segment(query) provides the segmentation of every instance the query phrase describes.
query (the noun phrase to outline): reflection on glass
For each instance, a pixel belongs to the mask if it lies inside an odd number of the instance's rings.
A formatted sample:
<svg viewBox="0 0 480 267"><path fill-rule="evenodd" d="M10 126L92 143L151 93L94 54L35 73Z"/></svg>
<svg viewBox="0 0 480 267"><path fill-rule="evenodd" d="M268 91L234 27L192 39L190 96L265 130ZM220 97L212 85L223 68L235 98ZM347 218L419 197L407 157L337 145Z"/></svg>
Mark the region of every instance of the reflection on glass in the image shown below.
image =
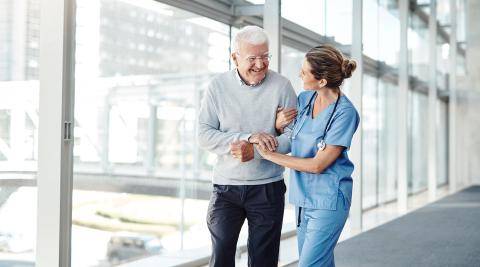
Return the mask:
<svg viewBox="0 0 480 267"><path fill-rule="evenodd" d="M112 0L89 1L77 0L75 127L72 254L72 266L103 266L147 256L160 255L158 265L163 266L161 255L181 250L205 247L210 244L205 218L211 187L210 172L215 161L215 156L199 149L196 140L196 116L202 94L208 83L215 74L229 69L230 26L154 1Z"/></svg>
<svg viewBox="0 0 480 267"><path fill-rule="evenodd" d="M37 170L38 150L38 124L39 114L38 107L39 85L38 80L39 58L39 0L7 0L0 2L0 164L0 266L10 266L17 264L24 266L34 266L35 260L36 215L37 211L37 191L35 184Z"/></svg>

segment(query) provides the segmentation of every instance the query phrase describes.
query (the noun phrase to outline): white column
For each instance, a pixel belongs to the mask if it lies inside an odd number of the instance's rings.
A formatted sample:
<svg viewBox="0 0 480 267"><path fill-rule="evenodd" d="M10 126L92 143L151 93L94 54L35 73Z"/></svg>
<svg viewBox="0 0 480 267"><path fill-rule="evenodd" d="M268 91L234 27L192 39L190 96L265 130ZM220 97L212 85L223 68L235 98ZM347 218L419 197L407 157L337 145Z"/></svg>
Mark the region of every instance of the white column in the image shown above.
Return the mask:
<svg viewBox="0 0 480 267"><path fill-rule="evenodd" d="M72 183L73 118L74 78L74 57L75 15L74 0L41 0L40 5L40 71L39 128L39 152L37 185L38 189L36 260L36 267L70 266L71 234L71 205Z"/></svg>
<svg viewBox="0 0 480 267"><path fill-rule="evenodd" d="M398 127L397 158L398 162L397 165L398 171L397 180L397 195L398 211L404 214L407 210L408 191L407 182L408 169L407 140L408 133L407 120L409 82L408 65L408 45L407 40L408 34L408 22L409 0L399 0L400 34L400 44L399 67L399 85L397 105Z"/></svg>
<svg viewBox="0 0 480 267"><path fill-rule="evenodd" d="M437 152L436 148L437 144L436 123L437 119L437 103L436 66L436 47L437 33L436 0L431 0L430 5L429 28L429 76L428 107L428 117L429 115L428 124L428 191L429 201L433 201L436 199L437 177L437 166L436 162Z"/></svg>
<svg viewBox="0 0 480 267"><path fill-rule="evenodd" d="M147 153L145 161L145 165L147 173L153 176L155 169L156 146L157 124L157 108L156 104L151 103L149 106L149 110L150 110L149 114L148 125Z"/></svg>
<svg viewBox="0 0 480 267"><path fill-rule="evenodd" d="M452 193L457 190L457 168L456 129L457 125L456 121L457 99L456 89L457 83L456 75L457 57L456 28L456 0L450 0L450 16L451 20L450 27L450 37L449 60L449 99L448 112L449 122L448 127L449 135L448 139L449 155L448 159L449 163L449 173L448 177L449 181L449 191Z"/></svg>
<svg viewBox="0 0 480 267"><path fill-rule="evenodd" d="M269 38L269 50L272 55L272 58L268 68L280 73L281 69L281 20L281 0L265 0L263 22L263 26L267 33Z"/></svg>
<svg viewBox="0 0 480 267"><path fill-rule="evenodd" d="M363 118L362 113L363 78L362 41L362 25L363 21L362 16L363 0L353 0L352 19L352 37L351 56L357 63L357 67L352 76L351 80L353 90L351 90L350 97L359 113L360 117ZM356 167L352 176L354 181L353 188L352 203L350 215L351 224L352 228L352 232L356 233L361 232L362 228L362 148L362 119L352 141L352 149L350 153L353 162Z"/></svg>

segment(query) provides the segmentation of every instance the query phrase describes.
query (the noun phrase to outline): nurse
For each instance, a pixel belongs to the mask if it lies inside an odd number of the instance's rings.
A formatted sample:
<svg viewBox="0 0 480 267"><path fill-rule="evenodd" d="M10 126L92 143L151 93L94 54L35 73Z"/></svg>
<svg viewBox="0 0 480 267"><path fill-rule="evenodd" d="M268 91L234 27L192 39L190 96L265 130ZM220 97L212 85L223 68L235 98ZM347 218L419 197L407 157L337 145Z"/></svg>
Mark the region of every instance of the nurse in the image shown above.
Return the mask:
<svg viewBox="0 0 480 267"><path fill-rule="evenodd" d="M289 202L295 205L296 211L299 260L299 267L316 266L335 266L333 252L349 213L352 193L352 174L354 167L347 154L350 147L352 138L359 124L359 115L351 102L341 91L340 87L345 79L351 76L356 67L355 61L346 58L334 47L327 45L322 45L311 49L307 54L302 66L301 75L305 91L298 96L297 115L293 128L291 139L291 156L265 150L258 146L257 151L266 159L291 169Z"/></svg>

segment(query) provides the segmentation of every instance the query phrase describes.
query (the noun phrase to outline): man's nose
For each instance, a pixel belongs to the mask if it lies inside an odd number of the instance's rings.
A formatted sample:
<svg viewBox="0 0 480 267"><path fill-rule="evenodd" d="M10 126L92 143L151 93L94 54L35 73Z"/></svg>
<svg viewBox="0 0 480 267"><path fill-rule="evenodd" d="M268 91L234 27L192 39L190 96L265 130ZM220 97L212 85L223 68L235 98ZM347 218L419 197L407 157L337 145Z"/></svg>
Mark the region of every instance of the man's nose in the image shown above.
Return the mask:
<svg viewBox="0 0 480 267"><path fill-rule="evenodd" d="M264 67L264 63L262 59L260 58L255 58L255 67L259 68L263 68Z"/></svg>

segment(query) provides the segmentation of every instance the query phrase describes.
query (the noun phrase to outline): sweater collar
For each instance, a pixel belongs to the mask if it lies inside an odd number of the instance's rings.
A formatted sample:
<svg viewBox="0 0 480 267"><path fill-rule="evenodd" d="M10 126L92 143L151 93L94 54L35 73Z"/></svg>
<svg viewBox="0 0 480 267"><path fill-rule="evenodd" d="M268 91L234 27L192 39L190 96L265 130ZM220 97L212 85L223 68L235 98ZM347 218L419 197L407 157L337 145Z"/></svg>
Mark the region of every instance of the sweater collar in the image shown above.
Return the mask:
<svg viewBox="0 0 480 267"><path fill-rule="evenodd" d="M241 86L243 85L245 86L254 87L258 86L262 84L266 78L268 74L268 70L265 76L261 81L256 84L248 84L240 75L238 69L235 69L235 75L238 81Z"/></svg>

